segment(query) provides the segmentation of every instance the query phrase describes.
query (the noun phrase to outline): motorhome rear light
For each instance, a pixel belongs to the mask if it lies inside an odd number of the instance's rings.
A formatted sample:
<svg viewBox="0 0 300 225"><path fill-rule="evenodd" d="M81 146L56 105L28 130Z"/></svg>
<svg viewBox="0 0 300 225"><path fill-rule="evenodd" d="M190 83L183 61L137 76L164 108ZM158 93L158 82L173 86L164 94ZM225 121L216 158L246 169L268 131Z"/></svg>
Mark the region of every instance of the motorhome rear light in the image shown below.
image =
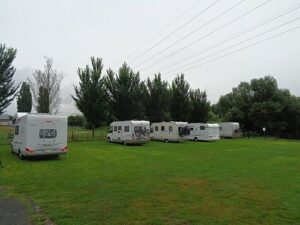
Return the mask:
<svg viewBox="0 0 300 225"><path fill-rule="evenodd" d="M33 153L33 149L27 148L25 148L25 151L29 153Z"/></svg>
<svg viewBox="0 0 300 225"><path fill-rule="evenodd" d="M68 151L68 147L66 146L60 150L63 152L67 152Z"/></svg>

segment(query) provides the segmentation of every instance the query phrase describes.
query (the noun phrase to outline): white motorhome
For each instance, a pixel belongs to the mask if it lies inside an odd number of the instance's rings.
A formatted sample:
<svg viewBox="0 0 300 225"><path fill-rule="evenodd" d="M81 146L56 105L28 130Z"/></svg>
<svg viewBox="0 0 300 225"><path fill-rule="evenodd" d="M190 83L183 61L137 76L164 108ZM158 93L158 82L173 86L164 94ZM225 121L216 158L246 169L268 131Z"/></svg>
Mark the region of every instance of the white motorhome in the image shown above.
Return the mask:
<svg viewBox="0 0 300 225"><path fill-rule="evenodd" d="M187 139L186 136L189 135L189 131L188 124L187 122L181 122L169 121L171 122L166 122L152 123L151 126L151 139L156 140L168 142L170 141L173 142L179 142L183 141Z"/></svg>
<svg viewBox="0 0 300 225"><path fill-rule="evenodd" d="M222 122L224 123L219 123L220 129L220 137L227 138L241 137L240 128L240 126L238 122Z"/></svg>
<svg viewBox="0 0 300 225"><path fill-rule="evenodd" d="M114 142L126 144L142 144L146 143L150 141L150 122L148 121L143 121L132 120L128 121L115 121L110 124L110 128L109 128L107 136L107 140L110 142Z"/></svg>
<svg viewBox="0 0 300 225"><path fill-rule="evenodd" d="M11 144L12 152L18 154L21 159L28 156L53 155L57 155L65 153L68 151L67 144L67 116L63 116L44 114L17 113L14 120L15 132L14 137Z"/></svg>
<svg viewBox="0 0 300 225"><path fill-rule="evenodd" d="M219 130L220 132L220 127L218 124L200 123L189 123L188 126L190 130L190 134L188 137L189 140L200 141L213 141L218 140L220 139L220 135Z"/></svg>

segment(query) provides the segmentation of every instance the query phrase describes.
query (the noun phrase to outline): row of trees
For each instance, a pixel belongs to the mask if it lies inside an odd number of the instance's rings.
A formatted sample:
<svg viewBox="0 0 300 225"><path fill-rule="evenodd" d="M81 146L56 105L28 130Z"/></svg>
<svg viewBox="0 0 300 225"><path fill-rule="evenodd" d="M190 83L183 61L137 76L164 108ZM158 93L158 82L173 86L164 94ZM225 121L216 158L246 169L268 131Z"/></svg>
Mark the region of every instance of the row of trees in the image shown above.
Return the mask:
<svg viewBox="0 0 300 225"><path fill-rule="evenodd" d="M212 106L212 111L225 121L236 121L240 122L243 132L249 134L253 132L262 133L262 128L265 127L268 134L288 138L300 138L300 98L292 95L289 90L283 89L279 89L277 82L274 77L269 76L263 77L265 78L254 79L249 82L241 82L237 87L232 89L232 92L220 97L219 102L215 105Z"/></svg>
<svg viewBox="0 0 300 225"><path fill-rule="evenodd" d="M88 65L84 68L78 68L78 74L80 81L78 86L74 86L75 95L72 96L78 108L83 114L93 130L104 122L108 123L114 120L147 119L152 122L157 121L170 120L183 121L206 122L208 119L210 104L207 100L206 91L203 92L198 89L192 90L189 84L184 78L183 74L179 75L173 80L171 85L161 79L161 74L155 75L153 79L148 78L146 81L142 81L138 72L136 74L125 62L120 68L116 74L111 68L107 70L105 75L103 75L103 66L102 59L91 57L91 66Z"/></svg>
<svg viewBox="0 0 300 225"><path fill-rule="evenodd" d="M273 77L269 76L262 78L254 79L249 82L242 82L229 93L220 97L218 103L211 106L207 99L206 92L198 89L193 90L185 79L183 74L177 76L170 84L162 79L161 75L157 74L145 81L141 80L139 73L133 71L125 62L116 73L111 69L103 71L102 59L91 57L91 64L78 69L79 83L74 89L75 93L72 97L77 107L84 114L85 120L74 118L69 123L76 124L86 124L94 130L102 124L107 124L113 120L146 119L152 122L167 120L198 122L236 121L240 123L243 133L262 133L262 127L266 128L267 134L290 138L300 138L300 98L292 95L288 90L279 89L277 82ZM6 48L5 45L0 45L0 115L17 95L18 111L30 112L33 104L37 112L50 113L57 113L60 103L60 84L64 76L53 69L52 59L46 58L46 62L43 70L36 70L33 75L33 79L23 83L19 91L19 85L14 82L13 78L15 71L12 63L16 55L16 50L12 48Z"/></svg>

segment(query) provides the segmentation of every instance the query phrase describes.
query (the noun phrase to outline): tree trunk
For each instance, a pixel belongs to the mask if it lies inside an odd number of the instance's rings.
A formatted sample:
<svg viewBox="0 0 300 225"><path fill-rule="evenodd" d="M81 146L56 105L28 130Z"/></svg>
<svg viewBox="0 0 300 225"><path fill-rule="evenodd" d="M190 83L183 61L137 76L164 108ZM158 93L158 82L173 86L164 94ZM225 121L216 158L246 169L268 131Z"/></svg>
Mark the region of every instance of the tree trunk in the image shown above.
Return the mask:
<svg viewBox="0 0 300 225"><path fill-rule="evenodd" d="M96 127L92 126L92 135L93 139L95 135L95 128Z"/></svg>

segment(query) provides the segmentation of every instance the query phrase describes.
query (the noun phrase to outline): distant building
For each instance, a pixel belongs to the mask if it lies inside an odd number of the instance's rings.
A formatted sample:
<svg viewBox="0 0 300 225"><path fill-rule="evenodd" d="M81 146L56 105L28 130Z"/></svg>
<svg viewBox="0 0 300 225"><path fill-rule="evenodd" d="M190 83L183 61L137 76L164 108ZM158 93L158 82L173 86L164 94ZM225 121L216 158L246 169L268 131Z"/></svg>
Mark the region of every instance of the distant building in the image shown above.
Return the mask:
<svg viewBox="0 0 300 225"><path fill-rule="evenodd" d="M9 115L5 114L1 114L3 115L0 115L0 126L6 126L11 125L11 123Z"/></svg>

